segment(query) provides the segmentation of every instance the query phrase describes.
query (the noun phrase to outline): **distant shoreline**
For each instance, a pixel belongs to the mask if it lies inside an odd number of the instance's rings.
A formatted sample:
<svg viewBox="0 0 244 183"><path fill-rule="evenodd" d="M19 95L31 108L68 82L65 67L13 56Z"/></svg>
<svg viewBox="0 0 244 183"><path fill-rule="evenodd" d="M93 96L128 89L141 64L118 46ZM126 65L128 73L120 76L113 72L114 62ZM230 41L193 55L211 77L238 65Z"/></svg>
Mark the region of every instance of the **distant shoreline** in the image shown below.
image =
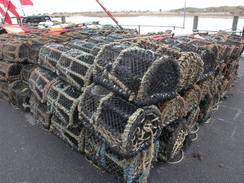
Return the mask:
<svg viewBox="0 0 244 183"><path fill-rule="evenodd" d="M183 13L169 12L149 12L145 11L147 12L112 12L113 16L118 17L129 17L148 16L167 17L176 17L183 16ZM82 16L91 17L96 17L100 18L109 16L106 13L102 12L86 12L82 13L57 13L49 14L50 16L55 17L65 16L66 17ZM212 18L231 18L235 15L228 13L187 13L186 16L189 17L197 16L201 17ZM240 18L244 18L244 15L236 15L239 16Z"/></svg>

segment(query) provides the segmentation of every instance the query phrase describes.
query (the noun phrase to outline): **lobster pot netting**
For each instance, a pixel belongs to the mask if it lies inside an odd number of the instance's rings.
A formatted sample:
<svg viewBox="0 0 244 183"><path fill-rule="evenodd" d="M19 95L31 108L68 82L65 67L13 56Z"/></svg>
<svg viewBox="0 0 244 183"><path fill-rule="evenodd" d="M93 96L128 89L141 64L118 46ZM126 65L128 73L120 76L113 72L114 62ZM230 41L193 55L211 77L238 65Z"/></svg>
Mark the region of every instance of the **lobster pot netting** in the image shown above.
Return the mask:
<svg viewBox="0 0 244 183"><path fill-rule="evenodd" d="M97 55L101 48L101 44L96 44L91 42L83 41L85 40L80 40L74 39L76 40L73 40L67 43L67 45L73 48L79 49L80 50L91 54L95 56Z"/></svg>
<svg viewBox="0 0 244 183"><path fill-rule="evenodd" d="M41 49L39 53L39 57L38 64L55 73L56 71L56 66L62 54L63 53L71 49L63 45L54 43L52 43L50 44L44 45Z"/></svg>
<svg viewBox="0 0 244 183"><path fill-rule="evenodd" d="M49 92L48 90L47 99L50 112L55 114L62 122L68 126L77 126L78 124L78 111L77 109L79 100L82 94L80 91L79 91L74 87L64 82L60 81L55 84L51 86Z"/></svg>
<svg viewBox="0 0 244 183"><path fill-rule="evenodd" d="M64 35L59 35L49 34L44 35L47 36L48 39L51 39L55 41L53 42L60 43L67 42L71 40L72 38L73 37L69 37Z"/></svg>
<svg viewBox="0 0 244 183"><path fill-rule="evenodd" d="M81 128L80 126L76 127L67 127L67 125L60 120L56 115L53 115L51 119L51 121L50 132L51 132L61 139L66 143L68 144L74 149L78 151L81 151L80 146L82 143L80 142L82 138L80 137L81 133Z"/></svg>
<svg viewBox="0 0 244 183"><path fill-rule="evenodd" d="M182 117L186 116L185 103L184 99L180 96L177 96L173 99L169 100L162 103L158 104L161 114L161 118L163 126L164 127L168 126L170 123L180 118L184 118Z"/></svg>
<svg viewBox="0 0 244 183"><path fill-rule="evenodd" d="M21 76L21 80L28 82L31 74L38 66L34 64L26 64L28 65L24 65L22 69L20 74Z"/></svg>
<svg viewBox="0 0 244 183"><path fill-rule="evenodd" d="M188 130L186 126L186 121L183 119L177 119L169 124L166 128L163 129L161 135L159 139L159 143L158 160L159 162L164 161L169 162L174 161L172 162L180 160L183 156L184 152L183 151L185 145L186 139L189 133L188 134Z"/></svg>
<svg viewBox="0 0 244 183"><path fill-rule="evenodd" d="M0 99L8 101L9 100L8 91L8 83L5 81L0 80Z"/></svg>
<svg viewBox="0 0 244 183"><path fill-rule="evenodd" d="M32 114L34 118L36 126L43 129L49 129L50 127L51 122L51 118L52 114L48 113L47 105L46 103L42 103L36 98L34 94L32 94L29 101L30 105L30 111Z"/></svg>
<svg viewBox="0 0 244 183"><path fill-rule="evenodd" d="M86 87L82 96L78 107L79 113L79 117L83 122L84 124L86 121L93 125L93 120L94 120L97 109L99 107L100 101L103 98L109 94L111 92L106 89L98 85L92 84L91 85Z"/></svg>
<svg viewBox="0 0 244 183"><path fill-rule="evenodd" d="M80 33L81 32L75 31L71 31L73 32L66 32L62 35L69 37L73 38L71 39L76 39L83 40L87 38L88 38L88 36Z"/></svg>
<svg viewBox="0 0 244 183"><path fill-rule="evenodd" d="M94 60L94 56L88 53L75 49L72 49L68 51L63 53L59 60L57 64L57 74L64 80L68 82L77 88L80 89L85 85L90 82L92 73L91 65L92 65Z"/></svg>
<svg viewBox="0 0 244 183"><path fill-rule="evenodd" d="M18 42L7 41L9 42L2 42L0 45L0 59L7 61L14 62L22 62L26 60L27 60L29 53L28 47L27 44L26 44L20 41Z"/></svg>
<svg viewBox="0 0 244 183"><path fill-rule="evenodd" d="M9 63L1 61L0 62L0 80L4 81L9 82L20 79L20 74L22 69L22 65L17 63Z"/></svg>
<svg viewBox="0 0 244 183"><path fill-rule="evenodd" d="M210 44L209 42L201 40L195 39L197 40L193 39L182 37L184 38L167 38L160 40L165 44L174 49L177 49L182 52L193 52L199 54L199 55L204 63L202 66L204 71L203 74L208 75L208 74L212 74L214 71L217 63L216 63L218 56L218 49L216 45L214 44Z"/></svg>
<svg viewBox="0 0 244 183"><path fill-rule="evenodd" d="M41 103L45 103L47 100L47 94L52 85L56 83L58 81L57 78L56 74L53 73L48 70L37 67L31 74L29 80L29 86L31 90L37 98Z"/></svg>
<svg viewBox="0 0 244 183"><path fill-rule="evenodd" d="M95 77L99 77L105 69L109 70L111 66L117 58L122 50L128 48L128 44L127 46L124 42L123 44L117 43L112 43L104 45L96 57L95 61L94 62L95 67L94 70L94 75Z"/></svg>
<svg viewBox="0 0 244 183"><path fill-rule="evenodd" d="M114 176L118 180L121 182L142 182L146 180L149 174L151 167L152 163L155 159L155 152L157 147L153 143L148 149L138 153L135 157L131 158L123 158L114 153L108 148L106 148L106 144L102 141L96 138L89 130L83 129L81 133L80 149L83 149L83 151L88 160L92 161L96 165L103 169Z"/></svg>
<svg viewBox="0 0 244 183"><path fill-rule="evenodd" d="M202 95L201 93L201 100L199 106L200 107L199 122L200 123L207 121L210 117L212 109L213 103L213 96L211 92L211 87L213 83L213 78L207 78L199 83L199 87L201 88Z"/></svg>
<svg viewBox="0 0 244 183"><path fill-rule="evenodd" d="M8 91L9 98L9 102L13 105L25 111L25 110L29 109L29 102L31 95L32 92L31 91L29 88L28 83L20 80L16 81L15 81L9 84Z"/></svg>
<svg viewBox="0 0 244 183"><path fill-rule="evenodd" d="M88 120L93 130L101 136L108 144L111 147L116 151L124 155L128 155L135 154L139 151L150 145L151 139L155 139L159 136L161 128L160 111L154 106L142 108L138 108L117 96L111 93L106 95L106 90L98 86L94 86L84 92L84 94L79 105L79 111L81 121L84 120Z"/></svg>
<svg viewBox="0 0 244 183"><path fill-rule="evenodd" d="M32 43L29 47L29 51L28 62L35 64L38 64L39 56L40 51L44 44L36 43Z"/></svg>

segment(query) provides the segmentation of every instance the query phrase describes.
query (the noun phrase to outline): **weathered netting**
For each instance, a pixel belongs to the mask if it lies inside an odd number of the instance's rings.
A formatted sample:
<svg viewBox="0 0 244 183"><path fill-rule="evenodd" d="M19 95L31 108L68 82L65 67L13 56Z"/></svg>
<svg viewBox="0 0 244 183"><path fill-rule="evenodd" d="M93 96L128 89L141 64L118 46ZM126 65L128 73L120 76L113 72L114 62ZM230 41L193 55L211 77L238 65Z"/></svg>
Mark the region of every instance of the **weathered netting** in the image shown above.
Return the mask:
<svg viewBox="0 0 244 183"><path fill-rule="evenodd" d="M40 127L38 128L48 129L50 128L51 120L51 118L52 114L48 113L48 108L46 104L47 103L41 103L34 94L32 94L29 101L30 105L30 111L32 114L35 121L36 126Z"/></svg>
<svg viewBox="0 0 244 183"><path fill-rule="evenodd" d="M102 44L97 44L90 42L89 42L82 40L74 39L76 40L73 40L67 43L68 46L81 50L94 55L95 56L97 55L101 48Z"/></svg>
<svg viewBox="0 0 244 183"><path fill-rule="evenodd" d="M0 59L7 61L14 62L22 62L26 60L27 60L29 53L28 46L24 42L18 41L12 42L14 41L7 41L5 42L1 42L0 47Z"/></svg>
<svg viewBox="0 0 244 183"><path fill-rule="evenodd" d="M73 38L71 37L70 37L63 35L47 34L45 34L46 37L50 39L54 40L54 42L58 43L67 42L71 40Z"/></svg>
<svg viewBox="0 0 244 183"><path fill-rule="evenodd" d="M22 65L17 63L11 63L0 61L0 80L5 81L11 82L12 81L20 79L20 74L22 69Z"/></svg>
<svg viewBox="0 0 244 183"><path fill-rule="evenodd" d="M49 70L53 72L56 72L56 66L60 58L63 53L70 50L70 48L63 45L54 43L49 43L51 44L44 45L41 49L39 53L39 57L38 64L43 67L44 67Z"/></svg>
<svg viewBox="0 0 244 183"><path fill-rule="evenodd" d="M9 102L13 105L25 111L29 109L29 102L31 95L31 90L30 90L27 82L19 80L18 80L9 84L8 90Z"/></svg>
<svg viewBox="0 0 244 183"><path fill-rule="evenodd" d="M103 73L105 69L109 70L111 66L117 58L122 50L128 48L129 44L123 43L124 44L116 43L110 43L112 44L107 44L103 46L96 57L95 61L94 62L95 67L94 70L94 77L98 77Z"/></svg>
<svg viewBox="0 0 244 183"><path fill-rule="evenodd" d="M82 144L80 135L82 135L81 132L82 127L80 126L76 127L72 127L72 126L67 127L67 124L63 122L64 121L60 119L54 114L51 119L51 121L50 132L51 132L60 138L65 142L71 146L74 149L78 151L81 151L82 149L83 148L79 146Z"/></svg>
<svg viewBox="0 0 244 183"><path fill-rule="evenodd" d="M201 40L196 39L191 40L187 38L179 39L166 38L161 40L164 43L168 45L172 48L174 49L176 48L184 52L193 52L199 54L199 55L204 63L202 66L204 67L204 72L202 73L208 75L213 74L213 73L215 69L218 56L218 49L216 45L214 44L210 44L209 42ZM172 39L173 40L168 40L168 39Z"/></svg>
<svg viewBox="0 0 244 183"><path fill-rule="evenodd" d="M47 94L47 102L49 107L49 111L50 113L54 113L62 122L68 126L77 126L78 124L78 104L82 93L74 87L64 82L60 81L52 85L49 90Z"/></svg>
<svg viewBox="0 0 244 183"><path fill-rule="evenodd" d="M107 90L102 87L92 85L86 89L80 101L79 108L80 120L87 120L83 123L88 123L92 129L94 131L100 135L108 144L110 146L118 152L125 155L129 155L137 152L143 149L149 145L152 139L156 139L159 135L161 131L161 127L160 112L155 106L151 106L143 108L138 108L134 105L111 93L107 93Z"/></svg>
<svg viewBox="0 0 244 183"><path fill-rule="evenodd" d="M58 79L56 75L48 70L44 69L37 67L39 68L34 69L34 70L31 74L29 80L29 86L31 90L35 95L40 102L45 103L47 100L47 94L52 85L54 85L57 81L58 83Z"/></svg>
<svg viewBox="0 0 244 183"><path fill-rule="evenodd" d="M145 182L149 174L151 168L152 162L154 159L154 153L157 148L153 143L148 149L138 153L135 157L131 158L123 158L115 153L114 153L108 148L106 148L106 144L101 140L100 140L93 136L95 135L84 128L81 132L81 136L82 138L80 142L80 149L83 149L83 151L88 160L92 161L95 165L100 167L109 173L110 173L115 177L121 182Z"/></svg>
<svg viewBox="0 0 244 183"><path fill-rule="evenodd" d="M184 99L180 96L178 96L173 99L167 101L163 103L159 104L159 106L161 114L161 119L164 127L168 125L172 122L176 120L184 117L185 115L186 117L185 103Z"/></svg>
<svg viewBox="0 0 244 183"><path fill-rule="evenodd" d="M80 33L81 32L75 31L71 31L73 32L66 32L62 35L73 38L74 39L84 40L84 39L88 38L88 36Z"/></svg>
<svg viewBox="0 0 244 183"><path fill-rule="evenodd" d="M179 154L183 153L184 143L188 134L188 131L186 125L186 121L182 119L177 119L169 124L168 126L163 129L159 140L160 141L160 145L158 155L158 161L170 161L178 156L184 156Z"/></svg>
<svg viewBox="0 0 244 183"><path fill-rule="evenodd" d="M8 92L8 82L0 80L0 99L4 100L8 100L9 99Z"/></svg>
<svg viewBox="0 0 244 183"><path fill-rule="evenodd" d="M37 43L33 43L29 45L29 51L28 62L35 63L33 64L38 64L39 57L39 53L41 49L43 46L43 44Z"/></svg>
<svg viewBox="0 0 244 183"><path fill-rule="evenodd" d="M90 83L92 74L92 69L91 65L92 65L94 60L94 56L88 53L75 49L71 49L71 50L64 52L57 63L57 73L60 77L74 86L79 89Z"/></svg>
<svg viewBox="0 0 244 183"><path fill-rule="evenodd" d="M38 66L34 64L28 64L23 66L20 74L21 76L21 80L28 82L31 74Z"/></svg>

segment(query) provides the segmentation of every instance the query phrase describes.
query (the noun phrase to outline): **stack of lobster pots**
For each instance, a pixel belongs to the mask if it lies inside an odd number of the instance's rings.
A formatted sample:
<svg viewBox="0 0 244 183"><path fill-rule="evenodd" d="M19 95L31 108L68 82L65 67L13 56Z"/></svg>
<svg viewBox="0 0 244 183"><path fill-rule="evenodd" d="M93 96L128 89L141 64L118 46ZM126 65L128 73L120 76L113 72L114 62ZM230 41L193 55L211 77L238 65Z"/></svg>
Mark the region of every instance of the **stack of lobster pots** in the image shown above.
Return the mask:
<svg viewBox="0 0 244 183"><path fill-rule="evenodd" d="M67 33L59 36L16 35L0 36L0 57L0 97L7 100L15 106L32 113L37 126L54 134L67 143L75 150L84 154L90 162L112 174L121 182L146 182L153 164L159 162L177 163L183 159L185 151L193 141L197 140L197 133L200 125L208 122L213 112L224 97L236 78L239 65L239 59L243 51L243 45L241 37L221 32L213 35L178 37L163 37L159 40L147 38L142 38L128 30L119 31L114 30L86 30Z"/></svg>

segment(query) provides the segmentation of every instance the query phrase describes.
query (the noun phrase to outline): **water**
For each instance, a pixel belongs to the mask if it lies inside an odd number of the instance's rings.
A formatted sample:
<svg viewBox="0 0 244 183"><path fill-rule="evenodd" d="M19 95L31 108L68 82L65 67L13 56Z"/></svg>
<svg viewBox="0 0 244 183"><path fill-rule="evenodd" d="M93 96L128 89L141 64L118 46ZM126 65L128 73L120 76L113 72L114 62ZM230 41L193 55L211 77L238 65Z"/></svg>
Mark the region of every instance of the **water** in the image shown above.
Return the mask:
<svg viewBox="0 0 244 183"><path fill-rule="evenodd" d="M118 17L117 19L121 25L130 25L124 27L133 28L137 28L138 30L138 26L133 26L136 25L144 25L165 26L175 26L182 27L183 25L183 17L166 17L146 16L141 16L137 17ZM199 17L199 21L198 28L200 30L210 30L214 31L223 30L231 30L233 18L215 18ZM67 17L67 22L77 23L81 23L95 21L99 21L101 25L102 24L113 24L112 20L108 17L91 17L78 16L74 17ZM186 20L186 25L185 30L180 29L176 29L176 34L177 32L186 33L191 33L193 26L193 17L187 17ZM144 34L150 32L156 32L163 31L168 29L170 28L154 27L141 27L141 33ZM243 28L244 24L244 18L240 18L238 24L238 29L240 32Z"/></svg>

